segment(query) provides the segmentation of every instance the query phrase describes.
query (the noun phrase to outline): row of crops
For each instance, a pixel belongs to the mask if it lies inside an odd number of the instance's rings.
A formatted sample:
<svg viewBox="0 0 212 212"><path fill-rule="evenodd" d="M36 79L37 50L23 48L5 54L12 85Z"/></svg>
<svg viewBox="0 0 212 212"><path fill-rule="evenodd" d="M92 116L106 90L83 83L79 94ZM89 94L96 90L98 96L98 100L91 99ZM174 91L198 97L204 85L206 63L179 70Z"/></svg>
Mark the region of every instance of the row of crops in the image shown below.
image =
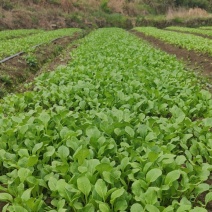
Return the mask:
<svg viewBox="0 0 212 212"><path fill-rule="evenodd" d="M93 212L127 211L136 212L146 211L153 212L167 212L178 211L205 212L208 204L212 199L211 186L206 183L212 169L211 163L212 135L212 105L211 94L207 91L202 89L194 75L185 71L184 66L173 57L153 48L122 29L110 28L95 30L79 42L79 47L71 53L72 59L67 67L60 67L54 72L43 74L36 79L34 91L7 96L0 104L0 200L7 203L2 211L17 211L26 212L49 211L53 212L72 211ZM198 201L203 192L206 193L201 202Z"/></svg>
<svg viewBox="0 0 212 212"><path fill-rule="evenodd" d="M16 53L20 51L27 51L33 46L41 43L45 43L50 41L58 37L65 36L70 36L75 32L80 30L78 29L62 29L53 31L45 32L41 30L31 30L21 29L19 30L8 30L0 32L0 60L6 57ZM211 54L211 40L203 40L199 37L194 37L194 35L184 35L177 33L167 32L154 28L147 27L149 28L137 28L135 29L145 33L149 35L153 35L156 37L161 38L165 41L175 44L184 48L200 51L203 51ZM196 28L176 27L168 27L165 29L175 30L184 32L197 33L210 36L212 35L212 30L211 32L210 27L206 27L206 28L202 27L198 29ZM197 41L200 45L195 45ZM11 39L15 37L17 39ZM155 29L157 32L156 34ZM209 30L203 30L207 29Z"/></svg>
<svg viewBox="0 0 212 212"><path fill-rule="evenodd" d="M5 41L0 39L0 60L4 58L13 54L15 54L21 51L28 51L32 50L32 47L39 44L43 43L47 43L54 39L65 36L71 36L76 32L80 32L80 29L70 28L68 29L62 29L51 31L41 31L38 33L31 35L19 38L9 39ZM11 32L10 30L10 35L12 36L14 30L12 30ZM5 31L1 32L1 33L5 33L3 32ZM31 32L30 29L29 32ZM4 34L7 35L7 34L8 33ZM27 32L26 35L28 35Z"/></svg>
<svg viewBox="0 0 212 212"><path fill-rule="evenodd" d="M171 30L175 30L183 32L196 33L203 35L212 36L212 30L205 30L198 28L192 28L184 27L170 26L172 27L168 27L165 29Z"/></svg>
<svg viewBox="0 0 212 212"><path fill-rule="evenodd" d="M205 27L200 27L200 29L208 30L212 30L212 26L203 26Z"/></svg>
<svg viewBox="0 0 212 212"><path fill-rule="evenodd" d="M24 37L28 35L36 34L42 32L42 30L34 29L21 29L17 30L8 30L0 31L0 42L4 40L12 39L15 38L20 37Z"/></svg>
<svg viewBox="0 0 212 212"><path fill-rule="evenodd" d="M167 43L173 44L182 48L184 48L188 50L193 50L201 53L205 53L211 56L212 56L212 39L205 38L195 35L182 33L178 32L162 30L163 29L158 29L154 27L138 27L134 29L145 34L149 36L152 36L161 40Z"/></svg>

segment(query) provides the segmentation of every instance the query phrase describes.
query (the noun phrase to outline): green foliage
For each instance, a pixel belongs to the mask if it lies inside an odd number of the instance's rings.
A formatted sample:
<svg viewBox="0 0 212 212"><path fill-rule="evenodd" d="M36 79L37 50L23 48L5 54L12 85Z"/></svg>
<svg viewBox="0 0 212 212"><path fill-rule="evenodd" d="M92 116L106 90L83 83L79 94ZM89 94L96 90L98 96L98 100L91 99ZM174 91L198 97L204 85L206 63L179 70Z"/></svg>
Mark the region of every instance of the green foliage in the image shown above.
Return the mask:
<svg viewBox="0 0 212 212"><path fill-rule="evenodd" d="M211 8L211 4L212 4L210 0L176 0L175 2L176 6L180 7L179 6L183 7L182 6L186 7L193 8L197 7L202 8L207 10L210 6Z"/></svg>
<svg viewBox="0 0 212 212"><path fill-rule="evenodd" d="M85 12L77 11L75 12L73 12L67 15L66 16L66 25L69 27L76 27L81 28L83 29L88 28L88 30L90 30L95 27L93 17L84 13ZM87 24L85 24L85 21L87 21Z"/></svg>
<svg viewBox="0 0 212 212"><path fill-rule="evenodd" d="M38 61L36 57L33 53L28 53L28 54L24 56L24 58L27 64L32 68L36 68L38 65Z"/></svg>
<svg viewBox="0 0 212 212"><path fill-rule="evenodd" d="M184 21L184 19L180 17L175 17L174 16L173 21L175 24L180 24L181 22L181 25Z"/></svg>
<svg viewBox="0 0 212 212"><path fill-rule="evenodd" d="M208 30L212 30L212 26L206 26L202 27L198 27L201 29Z"/></svg>
<svg viewBox="0 0 212 212"><path fill-rule="evenodd" d="M32 47L39 44L46 43L50 42L50 41L59 37L66 36L71 36L76 32L81 30L79 29L73 28L71 29L62 29L51 31L36 33L38 34L27 36L22 38L18 38L7 40L0 40L0 60L6 57L19 52L22 51L32 51L33 49ZM9 34L10 35L12 36L13 35L13 31L10 31ZM17 33L15 30L15 34ZM1 32L4 33L4 32L5 31ZM1 33L0 35L1 37Z"/></svg>
<svg viewBox="0 0 212 212"><path fill-rule="evenodd" d="M6 10L12 10L14 7L11 1L7 0L2 0L1 3L0 2L2 8Z"/></svg>
<svg viewBox="0 0 212 212"><path fill-rule="evenodd" d="M6 74L0 76L0 82L2 82L7 85L11 85L12 83L12 81L9 75L4 75Z"/></svg>
<svg viewBox="0 0 212 212"><path fill-rule="evenodd" d="M212 41L211 39L203 38L202 37L190 34L183 34L185 33L167 31L159 29L152 27L138 27L134 30L140 31L146 34L160 39L168 43L173 44L180 47L184 48L188 50L193 50L201 53L205 53L211 55L212 55ZM192 32L193 31L202 31L197 29L198 30L191 29ZM187 28L185 29L189 31L191 31L187 29ZM183 32L183 27L182 30Z"/></svg>
<svg viewBox="0 0 212 212"><path fill-rule="evenodd" d="M204 30L206 29L202 30L204 29L192 28L184 27L170 26L172 27L168 27L165 29L175 30L185 32L196 33L204 35L212 36L212 32L211 30ZM205 28L207 29L207 27Z"/></svg>
<svg viewBox="0 0 212 212"><path fill-rule="evenodd" d="M41 33L43 31L41 30L30 29L32 30L26 29L20 29L18 30L8 30L0 31L0 42L5 41L9 39L20 37L23 37L33 34Z"/></svg>
<svg viewBox="0 0 212 212"><path fill-rule="evenodd" d="M58 7L61 3L60 0L47 0L47 2L51 4L58 5Z"/></svg>
<svg viewBox="0 0 212 212"><path fill-rule="evenodd" d="M33 0L34 5L35 4L38 4L42 1L40 0Z"/></svg>
<svg viewBox="0 0 212 212"><path fill-rule="evenodd" d="M111 11L109 7L108 6L108 0L102 0L100 6L103 11L107 13L111 13Z"/></svg>
<svg viewBox="0 0 212 212"><path fill-rule="evenodd" d="M57 56L61 51L62 53L63 47L62 45L61 45L56 45L54 48L54 55Z"/></svg>
<svg viewBox="0 0 212 212"><path fill-rule="evenodd" d="M115 26L128 29L132 27L131 23L126 17L122 15L117 13L114 13L106 16L106 21L109 26Z"/></svg>
<svg viewBox="0 0 212 212"><path fill-rule="evenodd" d="M100 27L118 27L127 29L131 29L132 28L132 24L130 20L121 14L116 13L108 14L101 11L98 12L93 14L96 18L97 25Z"/></svg>
<svg viewBox="0 0 212 212"><path fill-rule="evenodd" d="M0 87L0 98L3 98L5 96L6 92L6 90Z"/></svg>
<svg viewBox="0 0 212 212"><path fill-rule="evenodd" d="M210 93L202 89L194 75L184 70L184 66L173 57L153 48L136 37L123 30L115 28L107 28L94 31L80 41L78 48L71 53L71 60L68 66L59 67L55 72L44 73L36 79L34 91L5 97L0 106L0 201L7 202L4 211L128 211L136 212L141 211L205 211L205 207L211 199L211 188L206 182L211 173L212 123L212 102ZM206 191L205 201L200 206L196 205L195 199Z"/></svg>

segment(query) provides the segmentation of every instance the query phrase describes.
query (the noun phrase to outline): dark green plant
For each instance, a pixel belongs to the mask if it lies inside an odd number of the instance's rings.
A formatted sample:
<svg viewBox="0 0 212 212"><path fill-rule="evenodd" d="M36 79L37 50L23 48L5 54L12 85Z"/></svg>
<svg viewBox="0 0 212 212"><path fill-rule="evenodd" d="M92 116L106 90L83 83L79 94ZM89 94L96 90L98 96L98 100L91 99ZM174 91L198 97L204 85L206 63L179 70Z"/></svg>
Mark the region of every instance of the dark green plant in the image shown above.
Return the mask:
<svg viewBox="0 0 212 212"><path fill-rule="evenodd" d="M132 24L131 20L124 16L124 15L116 13L108 14L102 11L98 11L98 12L93 14L96 18L96 23L98 26L99 27L104 27L108 26L117 27L128 29L132 28Z"/></svg>
<svg viewBox="0 0 212 212"><path fill-rule="evenodd" d="M108 0L102 0L101 3L101 5L100 6L103 11L107 13L111 13L111 11L109 7L108 6Z"/></svg>
<svg viewBox="0 0 212 212"><path fill-rule="evenodd" d="M30 67L35 68L38 66L38 62L36 56L31 53L29 53L25 56L24 57L24 58L26 62Z"/></svg>
<svg viewBox="0 0 212 212"><path fill-rule="evenodd" d="M0 98L3 98L5 96L6 92L3 88L0 88Z"/></svg>
<svg viewBox="0 0 212 212"><path fill-rule="evenodd" d="M48 0L49 3L56 5L60 5L60 0Z"/></svg>
<svg viewBox="0 0 212 212"><path fill-rule="evenodd" d="M33 0L34 5L35 4L38 4L42 1L40 0Z"/></svg>
<svg viewBox="0 0 212 212"><path fill-rule="evenodd" d="M204 8L202 9L207 9L212 6L212 2L208 0L176 0L175 2L176 6L192 7L192 8L197 7Z"/></svg>
<svg viewBox="0 0 212 212"><path fill-rule="evenodd" d="M7 0L2 0L0 4L0 7L1 5L3 9L8 10L12 10L13 8L13 3L12 5L11 1Z"/></svg>
<svg viewBox="0 0 212 212"><path fill-rule="evenodd" d="M56 45L54 48L54 55L57 56L63 49L64 48L60 45Z"/></svg>
<svg viewBox="0 0 212 212"><path fill-rule="evenodd" d="M178 23L183 23L183 18L177 17L176 16L173 20L173 22L177 24Z"/></svg>
<svg viewBox="0 0 212 212"><path fill-rule="evenodd" d="M11 77L8 75L1 75L0 77L0 81L6 84L7 85L11 85L12 83Z"/></svg>
<svg viewBox="0 0 212 212"><path fill-rule="evenodd" d="M37 16L32 16L31 19L33 24L37 25L39 22L39 20Z"/></svg>

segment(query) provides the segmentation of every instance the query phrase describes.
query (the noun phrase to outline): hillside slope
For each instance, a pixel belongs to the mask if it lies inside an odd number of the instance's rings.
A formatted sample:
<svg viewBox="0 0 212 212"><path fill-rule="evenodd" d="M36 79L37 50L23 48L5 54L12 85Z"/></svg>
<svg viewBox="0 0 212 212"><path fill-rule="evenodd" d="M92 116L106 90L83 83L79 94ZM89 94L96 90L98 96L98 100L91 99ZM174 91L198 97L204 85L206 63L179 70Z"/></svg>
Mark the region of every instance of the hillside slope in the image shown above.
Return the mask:
<svg viewBox="0 0 212 212"><path fill-rule="evenodd" d="M0 29L9 28L11 29L16 28L38 28L40 27L49 29L50 28L58 28L67 26L72 27L81 27L93 25L100 26L111 25L110 22L122 22L125 24L127 18L134 16L140 15L144 15L148 13L148 6L140 4L135 1L131 2L125 2L125 0L112 0L108 1L88 0L89 1L81 0L77 1L69 0L18 0L0 0Z"/></svg>
<svg viewBox="0 0 212 212"><path fill-rule="evenodd" d="M197 6L208 9L212 8L212 0L206 0L202 1L196 0L179 1L165 0L94 0L0 0L0 29L31 28L44 28L48 29L66 27L79 27L83 28L88 27L94 27L117 26L127 28L131 28L134 24L134 20L140 17L145 17L148 15L163 14L171 7L182 6L189 7L193 7Z"/></svg>

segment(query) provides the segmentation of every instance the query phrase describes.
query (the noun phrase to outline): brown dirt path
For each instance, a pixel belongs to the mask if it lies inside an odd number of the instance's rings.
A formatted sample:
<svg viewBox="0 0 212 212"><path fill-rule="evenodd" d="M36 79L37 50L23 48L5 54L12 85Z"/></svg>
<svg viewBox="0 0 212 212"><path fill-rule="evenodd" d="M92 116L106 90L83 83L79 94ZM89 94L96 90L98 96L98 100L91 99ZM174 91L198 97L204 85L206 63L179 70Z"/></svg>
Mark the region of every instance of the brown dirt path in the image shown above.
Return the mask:
<svg viewBox="0 0 212 212"><path fill-rule="evenodd" d="M185 63L187 67L197 72L201 75L206 76L209 80L209 82L212 82L212 57L208 55L195 52L196 51L189 51L171 44L166 43L152 36L146 36L144 33L133 30L130 31L130 32L141 38L146 41L153 45L153 46L162 50L170 54L175 55L177 59L181 60Z"/></svg>

